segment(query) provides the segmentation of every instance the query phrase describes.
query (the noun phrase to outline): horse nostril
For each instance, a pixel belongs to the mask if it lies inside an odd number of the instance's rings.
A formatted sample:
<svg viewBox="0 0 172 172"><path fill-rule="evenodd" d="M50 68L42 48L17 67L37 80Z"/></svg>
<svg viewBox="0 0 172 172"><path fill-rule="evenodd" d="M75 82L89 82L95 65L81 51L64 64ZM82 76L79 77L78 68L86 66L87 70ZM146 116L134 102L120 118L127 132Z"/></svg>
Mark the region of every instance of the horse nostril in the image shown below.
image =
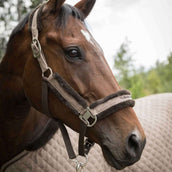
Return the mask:
<svg viewBox="0 0 172 172"><path fill-rule="evenodd" d="M134 158L138 157L139 154L140 156L141 148L140 143L141 145L139 137L137 135L133 134L131 134L127 139L127 143L126 147L127 151L128 152L130 157Z"/></svg>

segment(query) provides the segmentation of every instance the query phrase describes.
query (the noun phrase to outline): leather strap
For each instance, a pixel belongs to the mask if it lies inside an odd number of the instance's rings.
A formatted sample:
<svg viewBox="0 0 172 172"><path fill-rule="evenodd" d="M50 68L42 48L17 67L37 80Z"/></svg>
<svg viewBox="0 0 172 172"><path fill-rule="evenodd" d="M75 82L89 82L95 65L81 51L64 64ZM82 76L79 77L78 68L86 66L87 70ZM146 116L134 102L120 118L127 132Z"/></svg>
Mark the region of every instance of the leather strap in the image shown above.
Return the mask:
<svg viewBox="0 0 172 172"><path fill-rule="evenodd" d="M48 85L47 84L43 79L42 84L42 105L43 113L48 115L51 116L49 111L48 100Z"/></svg>
<svg viewBox="0 0 172 172"><path fill-rule="evenodd" d="M63 100L67 101L70 106L70 108L74 110L77 115L82 114L85 112L85 107L82 106L84 105L81 105L79 101L77 101L75 97L80 97L80 99L83 99L74 89L69 86L69 84L61 78L60 83L59 80L57 78L57 74L59 78L59 75L56 73L51 76L53 77L45 78L43 79L45 80L52 86L50 87L56 91L54 92L58 91L58 92L61 96L63 99ZM71 94L65 90L64 86L65 84L67 88L68 87L71 91L72 89L72 93ZM84 100L85 104L87 104L85 100Z"/></svg>
<svg viewBox="0 0 172 172"><path fill-rule="evenodd" d="M62 122L58 121L58 124L62 134L63 138L67 151L69 158L72 159L76 158L75 152L74 152L71 141L69 137L69 135L66 128Z"/></svg>
<svg viewBox="0 0 172 172"><path fill-rule="evenodd" d="M86 153L85 148L86 150L85 144L85 140L84 140L87 128L87 125L85 123L81 122L80 129L79 139L78 146L78 151L79 155L84 156L85 156Z"/></svg>

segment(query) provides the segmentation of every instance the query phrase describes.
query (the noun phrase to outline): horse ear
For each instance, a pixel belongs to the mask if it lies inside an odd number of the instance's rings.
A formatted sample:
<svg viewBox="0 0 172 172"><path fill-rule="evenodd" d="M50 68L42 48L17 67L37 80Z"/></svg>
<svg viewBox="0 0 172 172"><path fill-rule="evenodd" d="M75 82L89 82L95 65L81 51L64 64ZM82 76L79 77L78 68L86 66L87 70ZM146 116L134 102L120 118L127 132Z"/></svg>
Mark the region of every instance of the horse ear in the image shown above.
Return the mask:
<svg viewBox="0 0 172 172"><path fill-rule="evenodd" d="M75 7L79 9L81 12L82 10L82 14L83 13L85 18L88 16L92 9L96 1L97 0L82 0L76 4Z"/></svg>
<svg viewBox="0 0 172 172"><path fill-rule="evenodd" d="M47 2L47 6L48 10L56 12L60 10L62 6L65 1L66 0L50 0Z"/></svg>

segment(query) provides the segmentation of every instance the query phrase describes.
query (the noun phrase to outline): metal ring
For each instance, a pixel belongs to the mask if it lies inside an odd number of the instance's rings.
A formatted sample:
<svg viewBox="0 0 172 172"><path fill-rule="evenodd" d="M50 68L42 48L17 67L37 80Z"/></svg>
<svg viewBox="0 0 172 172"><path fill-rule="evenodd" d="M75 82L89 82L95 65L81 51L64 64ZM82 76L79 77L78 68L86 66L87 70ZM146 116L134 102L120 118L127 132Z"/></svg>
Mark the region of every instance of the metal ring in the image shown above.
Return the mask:
<svg viewBox="0 0 172 172"><path fill-rule="evenodd" d="M50 79L52 77L53 73L51 68L50 67L46 67L48 68L43 72L42 73L42 77L47 80L48 79ZM45 76L45 72L49 70L50 72L49 76Z"/></svg>
<svg viewBox="0 0 172 172"><path fill-rule="evenodd" d="M82 172L83 167L82 166L81 164L77 164L76 167L76 172Z"/></svg>
<svg viewBox="0 0 172 172"><path fill-rule="evenodd" d="M79 165L80 163L81 167L85 167L88 161L88 157L85 153L84 159L85 157L85 160L86 161L82 162L78 159L80 156L81 155L76 156L77 165L78 163Z"/></svg>
<svg viewBox="0 0 172 172"><path fill-rule="evenodd" d="M83 156L77 155L75 159L72 159L72 161L78 165L79 164L83 167L85 167L88 161L88 157L85 153L85 156ZM84 163L83 161L82 163L78 158L80 157L84 157L85 159Z"/></svg>

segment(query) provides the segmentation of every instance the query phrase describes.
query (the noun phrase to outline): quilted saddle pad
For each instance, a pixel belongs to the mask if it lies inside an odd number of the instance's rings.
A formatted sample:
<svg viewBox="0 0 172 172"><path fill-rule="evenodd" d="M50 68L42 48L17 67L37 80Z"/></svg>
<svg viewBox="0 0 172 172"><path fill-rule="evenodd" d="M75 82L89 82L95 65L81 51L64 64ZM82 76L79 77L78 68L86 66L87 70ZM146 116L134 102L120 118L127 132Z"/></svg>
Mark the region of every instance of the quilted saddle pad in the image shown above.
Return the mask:
<svg viewBox="0 0 172 172"><path fill-rule="evenodd" d="M159 94L137 99L135 109L137 115L144 129L147 138L147 142L140 161L132 166L126 168L121 172L172 172L172 93L166 93L162 94ZM68 159L66 151L60 131L57 131L53 138L42 148L34 152L24 152L24 157L18 161L8 166L5 172L75 172L75 163ZM117 170L108 166L103 157L100 147L96 144L91 150L88 157L89 159L87 166L84 168L84 172L116 172ZM78 134L68 128L69 133L73 144L76 151L77 150Z"/></svg>

